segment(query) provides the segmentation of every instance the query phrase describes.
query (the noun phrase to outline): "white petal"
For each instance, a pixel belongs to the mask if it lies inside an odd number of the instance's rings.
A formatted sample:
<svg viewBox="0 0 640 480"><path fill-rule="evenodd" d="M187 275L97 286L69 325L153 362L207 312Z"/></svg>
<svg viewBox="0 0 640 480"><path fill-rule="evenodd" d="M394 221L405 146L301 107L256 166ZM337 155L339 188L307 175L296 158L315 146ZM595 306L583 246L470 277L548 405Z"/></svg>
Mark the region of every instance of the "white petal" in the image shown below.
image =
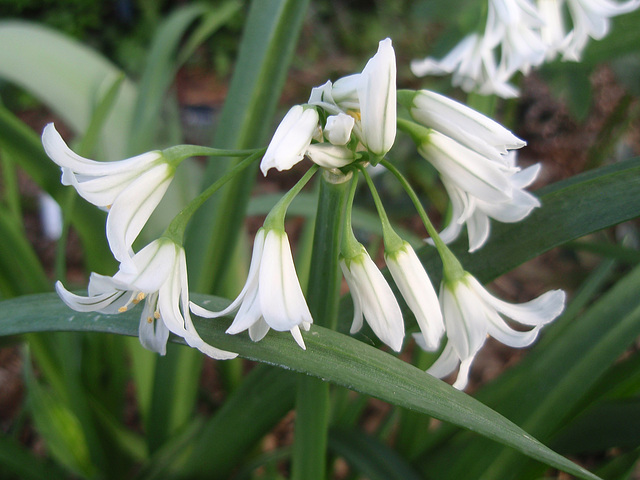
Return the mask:
<svg viewBox="0 0 640 480"><path fill-rule="evenodd" d="M445 346L443 351L436 361L425 371L429 374L437 378L441 378L445 377L454 371L459 364L460 360L456 352L453 348L450 341Z"/></svg>
<svg viewBox="0 0 640 480"><path fill-rule="evenodd" d="M176 259L176 251L173 242L159 240L155 240L146 246L131 259L131 266L121 264L120 270L113 277L114 281L124 287L128 286L137 290L148 293L159 291L161 287L174 270Z"/></svg>
<svg viewBox="0 0 640 480"><path fill-rule="evenodd" d="M257 342L263 339L271 328L268 325L264 320L265 319L260 318L249 327L249 336L252 341Z"/></svg>
<svg viewBox="0 0 640 480"><path fill-rule="evenodd" d="M300 330L298 326L294 326L290 331L294 339L299 346L304 350L306 350L306 347L302 336Z"/></svg>
<svg viewBox="0 0 640 480"><path fill-rule="evenodd" d="M347 148L330 144L325 143L310 145L307 149L306 154L313 162L324 168L341 168L351 163L355 160L355 156L353 152Z"/></svg>
<svg viewBox="0 0 640 480"><path fill-rule="evenodd" d="M382 156L387 153L395 141L396 129L396 70L395 55L390 39L387 38L379 43L378 52L369 61L363 70L358 88L358 96L360 105L362 132L362 142L370 151L376 155Z"/></svg>
<svg viewBox="0 0 640 480"><path fill-rule="evenodd" d="M351 334L355 334L362 328L364 320L361 303L361 296L359 292L357 283L346 264L344 258L340 258L340 266L350 291L354 307L354 314L350 331Z"/></svg>
<svg viewBox="0 0 640 480"><path fill-rule="evenodd" d="M77 295L66 290L62 283L59 280L55 285L56 291L65 304L74 310L81 312L91 312L104 310L117 301L122 300L121 303L125 304L130 295L129 292L114 289L111 291L107 291L101 294L87 297Z"/></svg>
<svg viewBox="0 0 640 480"><path fill-rule="evenodd" d="M109 212L106 225L107 237L110 247L116 259L121 262L130 256L132 245L151 215L162 199L173 177L173 170L168 164L162 163L146 172L127 186L116 198Z"/></svg>
<svg viewBox="0 0 640 480"><path fill-rule="evenodd" d="M436 348L444 332L444 325L438 299L432 284L425 270L413 249L406 241L404 248L391 255L385 254L386 263L398 287L409 307L414 314L425 340L427 347L431 349Z"/></svg>
<svg viewBox="0 0 640 480"><path fill-rule="evenodd" d="M327 118L326 124L324 130L324 135L331 144L343 146L349 142L355 121L353 117L344 113L340 113L337 115L332 115Z"/></svg>

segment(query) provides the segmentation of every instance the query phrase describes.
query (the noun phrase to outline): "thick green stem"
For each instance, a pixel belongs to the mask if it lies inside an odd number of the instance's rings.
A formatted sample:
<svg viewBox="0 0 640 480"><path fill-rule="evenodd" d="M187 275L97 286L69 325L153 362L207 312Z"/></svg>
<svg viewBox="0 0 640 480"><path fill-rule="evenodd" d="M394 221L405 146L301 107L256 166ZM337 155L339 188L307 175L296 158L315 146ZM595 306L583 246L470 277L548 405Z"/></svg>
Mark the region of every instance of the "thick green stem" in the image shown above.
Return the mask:
<svg viewBox="0 0 640 480"><path fill-rule="evenodd" d="M322 176L316 220L307 297L309 307L315 324L325 327L335 329L337 320L340 280L339 258L341 233L346 202L350 187L352 174L343 175L335 174L325 170ZM301 376L298 381L296 403L296 425L292 467L292 480L323 480L326 476L326 457L329 414L329 384L310 376Z"/></svg>

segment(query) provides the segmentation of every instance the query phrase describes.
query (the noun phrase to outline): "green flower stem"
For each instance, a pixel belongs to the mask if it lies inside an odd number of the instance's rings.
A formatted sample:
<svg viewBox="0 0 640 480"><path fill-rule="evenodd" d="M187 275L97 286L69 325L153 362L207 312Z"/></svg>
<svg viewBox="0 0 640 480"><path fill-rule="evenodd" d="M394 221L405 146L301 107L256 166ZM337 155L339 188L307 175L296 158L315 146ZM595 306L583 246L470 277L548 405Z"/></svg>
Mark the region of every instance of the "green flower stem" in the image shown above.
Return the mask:
<svg viewBox="0 0 640 480"><path fill-rule="evenodd" d="M454 281L463 277L466 272L457 258L440 237L437 231L431 222L417 195L406 179L393 164L384 159L381 163L397 178L411 199L428 233L433 240L439 255L443 263L443 272L445 281Z"/></svg>
<svg viewBox="0 0 640 480"><path fill-rule="evenodd" d="M195 145L179 145L170 147L161 151L162 155L170 164L177 165L187 158L199 156L224 157L238 157L249 156L257 152L257 149L239 150L227 150Z"/></svg>
<svg viewBox="0 0 640 480"><path fill-rule="evenodd" d="M266 149L253 150L251 155L246 158L236 165L236 167L226 173L194 199L175 217L165 231L163 236L167 237L179 244L183 243L184 232L189 221L192 216L205 201L226 183L258 159L262 157ZM191 154L187 156L192 156L195 154Z"/></svg>
<svg viewBox="0 0 640 480"><path fill-rule="evenodd" d="M353 233L352 223L351 219L352 215L352 208L358 182L358 177L356 174L352 179L347 201L346 209L344 217L344 226L342 230L341 254L346 258L353 258L361 253L361 245L358 241Z"/></svg>
<svg viewBox="0 0 640 480"><path fill-rule="evenodd" d="M372 180L365 167L361 165L358 166L371 192L382 225L385 248L386 252L394 252L402 248L404 244L404 242L400 236L393 230L379 195Z"/></svg>
<svg viewBox="0 0 640 480"><path fill-rule="evenodd" d="M339 261L341 232L344 214L351 183L352 173L344 175L323 170L320 186L310 270L310 276L307 290L308 304L315 324L332 329L336 329L341 279ZM329 393L329 384L313 377L300 376L297 383L295 441L293 449L292 476L293 480L324 480L326 476L326 454L330 404Z"/></svg>
<svg viewBox="0 0 640 480"><path fill-rule="evenodd" d="M314 164L305 174L278 202L272 209L267 216L264 223L264 227L267 229L276 229L284 231L284 222L287 209L293 200L318 170L318 165Z"/></svg>

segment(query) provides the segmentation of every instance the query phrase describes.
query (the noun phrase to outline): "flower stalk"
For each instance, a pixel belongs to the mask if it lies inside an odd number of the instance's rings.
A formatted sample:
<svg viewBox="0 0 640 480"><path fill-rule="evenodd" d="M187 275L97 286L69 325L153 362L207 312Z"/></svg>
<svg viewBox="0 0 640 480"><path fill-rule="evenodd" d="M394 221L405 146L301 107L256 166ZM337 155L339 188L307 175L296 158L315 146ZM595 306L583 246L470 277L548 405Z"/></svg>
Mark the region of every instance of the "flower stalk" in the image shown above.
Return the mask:
<svg viewBox="0 0 640 480"><path fill-rule="evenodd" d="M316 324L332 329L336 329L339 299L340 271L338 260L343 216L353 174L349 173L344 175L325 170L321 178L311 263L312 275L309 280L307 291L308 305ZM301 376L298 381L296 400L296 426L292 468L292 478L300 480L316 479L320 480L325 479L327 439L329 415L329 384L313 377Z"/></svg>

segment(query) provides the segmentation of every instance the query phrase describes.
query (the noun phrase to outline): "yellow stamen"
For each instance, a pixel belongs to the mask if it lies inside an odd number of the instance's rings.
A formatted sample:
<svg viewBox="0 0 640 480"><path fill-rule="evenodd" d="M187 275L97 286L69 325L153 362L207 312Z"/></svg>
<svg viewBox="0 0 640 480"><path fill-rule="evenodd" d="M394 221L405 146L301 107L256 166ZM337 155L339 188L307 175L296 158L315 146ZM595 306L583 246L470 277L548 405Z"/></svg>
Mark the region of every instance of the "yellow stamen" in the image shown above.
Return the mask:
<svg viewBox="0 0 640 480"><path fill-rule="evenodd" d="M121 307L118 310L119 313L122 313L127 311L128 307L126 305Z"/></svg>
<svg viewBox="0 0 640 480"><path fill-rule="evenodd" d="M154 313L154 317L156 320L160 319L160 312L156 310Z"/></svg>
<svg viewBox="0 0 640 480"><path fill-rule="evenodd" d="M149 324L153 323L153 319L150 315L147 319L147 321Z"/></svg>
<svg viewBox="0 0 640 480"><path fill-rule="evenodd" d="M347 110L347 114L351 116L357 121L361 121L361 112L358 110Z"/></svg>
<svg viewBox="0 0 640 480"><path fill-rule="evenodd" d="M141 292L140 292L132 302L132 303L137 304L145 298L145 294Z"/></svg>

